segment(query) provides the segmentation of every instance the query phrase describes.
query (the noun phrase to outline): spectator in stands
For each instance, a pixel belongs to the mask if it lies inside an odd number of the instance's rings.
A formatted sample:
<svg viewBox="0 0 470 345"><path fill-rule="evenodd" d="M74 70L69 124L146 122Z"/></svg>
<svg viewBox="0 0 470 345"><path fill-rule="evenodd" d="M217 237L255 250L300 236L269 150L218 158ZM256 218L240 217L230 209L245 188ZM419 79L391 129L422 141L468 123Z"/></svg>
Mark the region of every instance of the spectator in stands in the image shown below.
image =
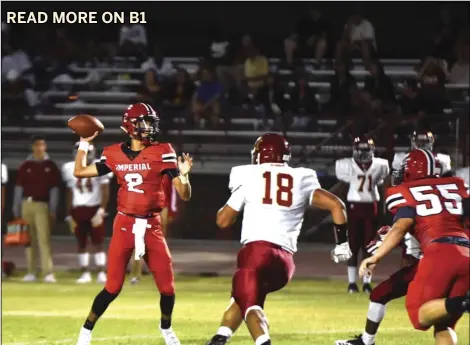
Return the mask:
<svg viewBox="0 0 470 345"><path fill-rule="evenodd" d="M31 61L29 57L21 48L12 46L7 42L2 42L2 59L1 63L2 67L2 81L5 80L8 73L13 70L20 76L18 77L27 78L31 81L30 82L34 83L34 79L31 74L32 70L32 66Z"/></svg>
<svg viewBox="0 0 470 345"><path fill-rule="evenodd" d="M164 110L161 117L162 122L167 122L179 114L185 113L191 103L192 96L194 93L195 88L194 84L186 70L179 68L172 79L170 80L165 88L164 105ZM169 128L169 126L161 124L163 129Z"/></svg>
<svg viewBox="0 0 470 345"><path fill-rule="evenodd" d="M227 34L222 31L222 28L211 28L211 34L213 37L210 45L209 60L216 72L218 79L222 84L226 90L231 90L236 84L234 60L235 50L235 45L231 38Z"/></svg>
<svg viewBox="0 0 470 345"><path fill-rule="evenodd" d="M6 80L2 84L2 118L7 122L19 124L26 120L29 120L35 112L39 103L38 98L31 84L28 80L21 77L17 71L10 69L6 76Z"/></svg>
<svg viewBox="0 0 470 345"><path fill-rule="evenodd" d="M145 27L141 24L132 24L126 23L121 26L119 38L119 43L121 50L121 54L126 57L135 56L142 56L147 48L147 35Z"/></svg>
<svg viewBox="0 0 470 345"><path fill-rule="evenodd" d="M375 34L375 30L371 22L366 19L358 12L350 17L345 25L342 37L337 46L335 55L337 60L347 59L359 54L362 58L365 65L367 69L372 58L376 56L377 48Z"/></svg>
<svg viewBox="0 0 470 345"><path fill-rule="evenodd" d="M459 48L457 54L457 60L451 68L450 73L450 81L455 84L469 84L469 46L467 41L467 45Z"/></svg>
<svg viewBox="0 0 470 345"><path fill-rule="evenodd" d="M202 128L205 127L205 122L209 119L211 127L216 128L218 124L221 107L221 97L224 92L223 85L214 77L214 73L208 68L204 68L200 71L201 75L200 84L193 95L192 102L192 110L193 116L191 120L197 125Z"/></svg>
<svg viewBox="0 0 470 345"><path fill-rule="evenodd" d="M392 81L385 73L382 65L379 60L375 60L370 64L369 69L370 75L365 78L365 83L363 95L365 102L371 107L373 111L381 113L384 112L388 112L393 109L394 109L396 100Z"/></svg>
<svg viewBox="0 0 470 345"><path fill-rule="evenodd" d="M271 80L269 70L269 63L267 57L260 53L259 48L253 47L250 52L249 57L246 59L244 67L244 72L246 83L248 87L248 90L256 106L258 104L263 106L263 124L266 128L268 124L268 119L272 117L273 111L272 112L271 91Z"/></svg>
<svg viewBox="0 0 470 345"><path fill-rule="evenodd" d="M284 40L284 48L287 65L290 67L294 66L295 55L310 58L314 57L318 66L325 55L327 47L327 35L329 27L327 21L323 19L321 12L315 8L309 11L308 17L300 20L297 24L296 31Z"/></svg>
<svg viewBox="0 0 470 345"><path fill-rule="evenodd" d="M360 92L355 79L351 74L346 63L341 60L337 60L335 67L335 74L331 81L330 98L326 105L326 110L337 115L344 116L350 115L353 109L353 107L359 105Z"/></svg>

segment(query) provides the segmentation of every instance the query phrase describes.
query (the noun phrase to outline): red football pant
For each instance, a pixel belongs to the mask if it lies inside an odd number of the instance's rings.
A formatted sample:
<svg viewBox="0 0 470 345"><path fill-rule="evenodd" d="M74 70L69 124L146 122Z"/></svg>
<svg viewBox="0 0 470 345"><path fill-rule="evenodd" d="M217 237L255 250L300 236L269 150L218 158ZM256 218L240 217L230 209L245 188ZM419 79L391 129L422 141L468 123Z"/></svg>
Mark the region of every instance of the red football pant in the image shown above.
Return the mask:
<svg viewBox="0 0 470 345"><path fill-rule="evenodd" d="M115 294L119 293L122 288L124 282L127 266L134 249L134 236L132 229L135 222L134 217L118 213L114 221L113 232L108 251L108 257L107 280L105 287L108 292ZM144 259L149 269L153 276L156 286L161 294L170 296L175 294L174 283L174 277L172 265L171 256L161 230L161 226L160 215L147 219L148 223L151 227L147 229L144 239L146 246L146 251Z"/></svg>
<svg viewBox="0 0 470 345"><path fill-rule="evenodd" d="M405 267L392 274L389 278L377 285L372 291L370 295L370 301L373 302L385 305L390 301L395 299L400 298L406 295L410 282L413 280L417 270L418 264L419 263Z"/></svg>
<svg viewBox="0 0 470 345"><path fill-rule="evenodd" d="M374 239L377 232L377 203L349 203L348 208L348 235L350 248L357 267L357 257L360 250L363 250L364 255L367 255L365 248Z"/></svg>
<svg viewBox="0 0 470 345"><path fill-rule="evenodd" d="M261 241L257 241L246 244L239 252L237 258L237 269L234 275L232 283L232 296L241 310L243 318L245 316L247 309L253 306L259 306L263 309L265 300L267 294L282 289L291 279L295 270L295 265L293 259L293 255L279 246L268 242Z"/></svg>
<svg viewBox="0 0 470 345"><path fill-rule="evenodd" d="M81 251L86 249L88 240L89 236L93 245L102 245L104 241L105 235L105 230L104 223L97 227L92 227L91 220L96 213L100 206L79 206L71 209L71 216L76 224L74 231L74 234L77 240L78 249Z"/></svg>
<svg viewBox="0 0 470 345"><path fill-rule="evenodd" d="M419 309L425 303L432 300L450 297L464 296L467 292L469 288L470 280L469 265L470 267L469 249L462 246L452 244L430 243L424 251L424 255L420 262L415 277L409 286L406 301L406 306L409 317L415 329L426 331L429 327L422 326L419 322ZM448 329L447 327L454 328L461 315L450 319L442 324L434 326L438 330Z"/></svg>

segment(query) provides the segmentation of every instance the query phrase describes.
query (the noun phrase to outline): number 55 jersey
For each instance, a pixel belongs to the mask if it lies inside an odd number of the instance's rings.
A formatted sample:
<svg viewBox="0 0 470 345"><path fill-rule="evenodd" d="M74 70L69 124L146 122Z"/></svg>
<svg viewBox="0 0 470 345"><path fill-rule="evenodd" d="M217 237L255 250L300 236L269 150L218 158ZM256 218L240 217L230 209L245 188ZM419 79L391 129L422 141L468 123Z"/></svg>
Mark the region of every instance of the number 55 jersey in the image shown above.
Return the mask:
<svg viewBox="0 0 470 345"><path fill-rule="evenodd" d="M305 210L310 204L313 193L316 189L321 188L315 171L305 168L294 168L284 164L266 163L262 164L245 165L232 168L229 185L232 195L226 205L237 211L244 210L241 239L241 245L256 241L264 241L276 244L293 253L297 251L297 240L303 221Z"/></svg>
<svg viewBox="0 0 470 345"><path fill-rule="evenodd" d="M132 151L126 143L119 143L104 148L100 162L96 163L99 174L101 175L109 170L115 174L119 187L117 202L117 208L119 212L129 215L146 217L159 212L165 207L165 192L163 188L162 182L164 174L168 174L171 180L178 175L176 154L170 144L166 143L160 143L152 144L140 151Z"/></svg>
<svg viewBox="0 0 470 345"><path fill-rule="evenodd" d="M423 250L432 241L445 236L454 236L468 238L468 233L463 229L462 220L463 210L462 199L468 197L468 193L463 180L456 177L449 177L445 178L427 178L404 183L387 189L386 207L393 214L402 213L401 217L411 218L415 218L415 224L412 232L420 243Z"/></svg>

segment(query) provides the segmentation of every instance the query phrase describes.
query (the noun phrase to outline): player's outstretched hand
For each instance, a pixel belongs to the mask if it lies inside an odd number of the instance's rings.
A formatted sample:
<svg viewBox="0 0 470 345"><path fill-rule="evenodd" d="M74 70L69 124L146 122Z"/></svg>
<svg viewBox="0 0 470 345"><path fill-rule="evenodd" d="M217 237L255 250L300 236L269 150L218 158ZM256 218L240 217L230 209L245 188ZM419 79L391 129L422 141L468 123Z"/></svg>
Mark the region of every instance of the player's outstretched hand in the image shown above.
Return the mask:
<svg viewBox="0 0 470 345"><path fill-rule="evenodd" d="M80 141L84 141L89 142L93 141L93 139L94 139L98 136L99 132L97 130L92 136L85 138L82 137L81 136Z"/></svg>
<svg viewBox="0 0 470 345"><path fill-rule="evenodd" d="M181 175L185 176L191 171L193 162L192 156L191 158L189 154L187 154L183 153L183 155L178 157L178 168Z"/></svg>
<svg viewBox="0 0 470 345"><path fill-rule="evenodd" d="M360 266L359 271L359 275L362 277L366 276L371 274L374 269L376 268L378 261L375 257L374 255L363 260Z"/></svg>

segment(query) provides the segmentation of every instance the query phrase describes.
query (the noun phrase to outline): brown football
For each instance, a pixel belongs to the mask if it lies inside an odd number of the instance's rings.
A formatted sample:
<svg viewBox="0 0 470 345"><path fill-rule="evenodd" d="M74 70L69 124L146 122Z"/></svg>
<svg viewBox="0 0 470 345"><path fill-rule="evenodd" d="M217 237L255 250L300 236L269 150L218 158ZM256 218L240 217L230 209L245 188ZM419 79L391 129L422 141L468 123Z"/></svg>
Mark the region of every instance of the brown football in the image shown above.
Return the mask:
<svg viewBox="0 0 470 345"><path fill-rule="evenodd" d="M90 137L96 132L102 133L104 130L104 126L99 120L94 117L90 115L79 115L72 118L68 121L68 127L72 129L75 133L81 137L85 138Z"/></svg>

